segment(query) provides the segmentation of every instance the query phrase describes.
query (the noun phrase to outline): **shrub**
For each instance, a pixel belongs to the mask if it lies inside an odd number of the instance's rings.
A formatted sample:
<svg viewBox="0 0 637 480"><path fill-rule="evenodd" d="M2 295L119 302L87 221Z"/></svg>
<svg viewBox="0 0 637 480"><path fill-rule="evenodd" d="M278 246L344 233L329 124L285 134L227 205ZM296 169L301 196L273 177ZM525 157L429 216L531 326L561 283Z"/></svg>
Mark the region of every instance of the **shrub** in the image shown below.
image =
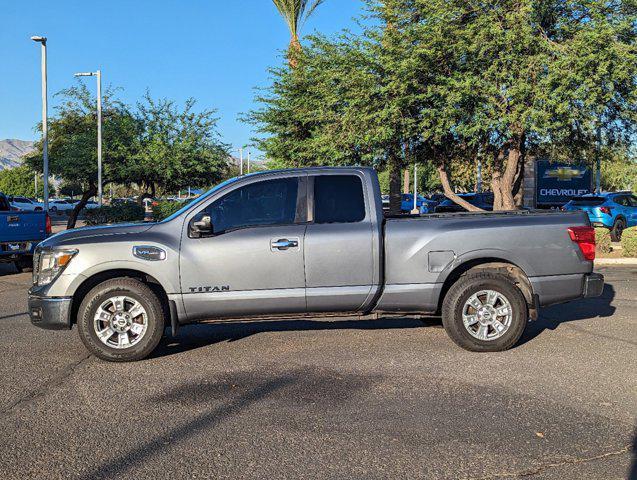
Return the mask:
<svg viewBox="0 0 637 480"><path fill-rule="evenodd" d="M598 253L603 254L607 254L611 252L611 239L610 230L603 228L595 228L596 249Z"/></svg>
<svg viewBox="0 0 637 480"><path fill-rule="evenodd" d="M118 223L144 221L145 209L139 205L131 203L125 203L125 204L110 206L104 206L99 208L91 209L85 211L85 221L86 225L98 225Z"/></svg>
<svg viewBox="0 0 637 480"><path fill-rule="evenodd" d="M637 257L637 227L632 227L623 231L621 239L622 251L622 255L625 257Z"/></svg>
<svg viewBox="0 0 637 480"><path fill-rule="evenodd" d="M153 220L158 222L163 220L171 215L177 211L185 205L185 203L177 202L162 201L154 205L152 209L152 214Z"/></svg>

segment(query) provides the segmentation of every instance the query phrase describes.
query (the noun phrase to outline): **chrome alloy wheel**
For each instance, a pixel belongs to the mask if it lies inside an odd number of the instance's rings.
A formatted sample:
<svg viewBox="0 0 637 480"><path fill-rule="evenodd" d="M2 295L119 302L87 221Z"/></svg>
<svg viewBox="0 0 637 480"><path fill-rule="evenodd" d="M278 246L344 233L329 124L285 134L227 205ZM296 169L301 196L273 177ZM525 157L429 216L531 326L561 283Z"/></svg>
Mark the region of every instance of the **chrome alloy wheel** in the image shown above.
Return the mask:
<svg viewBox="0 0 637 480"><path fill-rule="evenodd" d="M498 292L493 290L482 290L470 296L464 305L462 313L463 323L467 331L474 337L480 340L487 341L492 341L504 335L511 325L513 312L510 302L505 296Z"/></svg>
<svg viewBox="0 0 637 480"><path fill-rule="evenodd" d="M108 299L99 306L94 317L94 329L96 334L102 343L112 348L121 349L129 348L135 345L143 338L146 333L148 325L148 316L146 311L142 305L136 300L127 296L116 296Z"/></svg>

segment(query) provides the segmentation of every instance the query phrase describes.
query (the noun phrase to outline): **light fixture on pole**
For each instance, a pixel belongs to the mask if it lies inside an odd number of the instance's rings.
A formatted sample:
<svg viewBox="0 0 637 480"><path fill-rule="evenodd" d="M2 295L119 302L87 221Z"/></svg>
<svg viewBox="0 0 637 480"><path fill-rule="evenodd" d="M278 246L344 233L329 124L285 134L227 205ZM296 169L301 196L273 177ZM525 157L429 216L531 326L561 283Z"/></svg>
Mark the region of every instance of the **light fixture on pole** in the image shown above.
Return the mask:
<svg viewBox="0 0 637 480"><path fill-rule="evenodd" d="M96 72L89 72L77 73L73 76L79 77L86 76L97 76L97 119L98 137L97 146L98 168L98 203L101 208L103 202L102 179L102 115L101 92L101 70L97 70Z"/></svg>
<svg viewBox="0 0 637 480"><path fill-rule="evenodd" d="M31 40L41 44L42 99L42 133L43 137L42 141L43 157L43 175L44 191L43 195L44 205L44 210L48 212L49 200L49 173L48 150L48 127L47 118L48 114L47 89L47 51L46 46L47 38L42 36L32 36Z"/></svg>

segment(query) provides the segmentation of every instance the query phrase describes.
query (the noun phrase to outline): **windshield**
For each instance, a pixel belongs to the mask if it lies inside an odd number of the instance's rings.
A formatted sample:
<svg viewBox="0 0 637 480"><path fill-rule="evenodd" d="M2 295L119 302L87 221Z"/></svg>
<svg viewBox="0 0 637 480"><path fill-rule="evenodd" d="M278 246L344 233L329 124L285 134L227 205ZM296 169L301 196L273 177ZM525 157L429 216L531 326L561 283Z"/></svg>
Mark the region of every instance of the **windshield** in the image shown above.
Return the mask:
<svg viewBox="0 0 637 480"><path fill-rule="evenodd" d="M171 215L161 222L162 223L170 221L179 216L189 209L194 201L200 202L204 200L217 191L222 188L239 180L240 177L234 177L223 182L217 185L207 192L199 197L196 198L189 202L186 202L184 206L176 212Z"/></svg>

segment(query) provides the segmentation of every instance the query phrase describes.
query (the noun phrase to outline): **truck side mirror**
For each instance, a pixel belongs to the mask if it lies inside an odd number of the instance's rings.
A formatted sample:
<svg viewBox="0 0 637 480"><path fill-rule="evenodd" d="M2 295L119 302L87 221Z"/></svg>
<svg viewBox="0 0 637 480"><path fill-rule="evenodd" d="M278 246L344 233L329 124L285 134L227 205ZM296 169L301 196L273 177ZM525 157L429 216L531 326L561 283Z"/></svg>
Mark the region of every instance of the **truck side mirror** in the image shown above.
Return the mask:
<svg viewBox="0 0 637 480"><path fill-rule="evenodd" d="M213 227L210 215L205 212L201 212L194 217L191 221L189 225L189 236L192 238L200 238L212 235L213 233Z"/></svg>

